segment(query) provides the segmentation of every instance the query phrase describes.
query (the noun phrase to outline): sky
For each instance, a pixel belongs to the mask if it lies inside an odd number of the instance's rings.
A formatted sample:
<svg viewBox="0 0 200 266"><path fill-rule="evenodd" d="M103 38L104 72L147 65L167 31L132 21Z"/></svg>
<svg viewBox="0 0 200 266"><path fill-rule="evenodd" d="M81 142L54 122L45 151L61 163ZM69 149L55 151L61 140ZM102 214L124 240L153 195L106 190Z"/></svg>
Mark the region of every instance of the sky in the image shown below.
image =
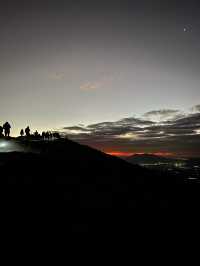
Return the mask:
<svg viewBox="0 0 200 266"><path fill-rule="evenodd" d="M0 15L0 124L8 120L12 126L12 135L19 134L20 129L29 125L32 130L59 130L71 137L110 153L156 152L197 155L196 145L199 140L199 128L200 80L200 5L199 1L158 0L88 1L58 1L30 1L12 0L1 4ZM179 146L175 141L168 145L168 134L178 134L166 132L166 126L179 125L183 122L192 132L178 133ZM160 126L164 126L160 132L165 132L164 140L161 146L159 138L153 138L153 143L148 146L152 139L152 130ZM88 130L91 126L103 124L104 126L98 139L94 133L99 129ZM112 132L109 139L105 139L106 130L112 131L116 124L123 132ZM125 119L132 119L129 130L125 131L121 122ZM145 137L134 131L134 127L146 128ZM83 131L87 133L83 139ZM78 131L73 128L80 127ZM139 119L136 124L134 119ZM145 125L140 121L146 121Z"/></svg>

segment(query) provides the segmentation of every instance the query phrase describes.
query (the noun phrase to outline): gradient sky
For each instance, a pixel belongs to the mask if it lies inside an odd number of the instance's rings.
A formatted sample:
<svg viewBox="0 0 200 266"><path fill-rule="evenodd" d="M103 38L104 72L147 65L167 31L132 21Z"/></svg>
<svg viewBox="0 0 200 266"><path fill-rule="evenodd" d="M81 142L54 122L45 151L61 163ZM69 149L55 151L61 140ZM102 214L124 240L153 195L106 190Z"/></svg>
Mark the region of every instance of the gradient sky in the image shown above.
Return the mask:
<svg viewBox="0 0 200 266"><path fill-rule="evenodd" d="M28 125L33 129L58 129L80 124L88 125L108 121L117 121L126 117L140 117L146 112L163 109L186 110L200 103L200 1L168 1L133 0L93 1L28 1L15 0L1 4L0 12L0 123L9 120L13 127L13 134L17 134L19 129Z"/></svg>

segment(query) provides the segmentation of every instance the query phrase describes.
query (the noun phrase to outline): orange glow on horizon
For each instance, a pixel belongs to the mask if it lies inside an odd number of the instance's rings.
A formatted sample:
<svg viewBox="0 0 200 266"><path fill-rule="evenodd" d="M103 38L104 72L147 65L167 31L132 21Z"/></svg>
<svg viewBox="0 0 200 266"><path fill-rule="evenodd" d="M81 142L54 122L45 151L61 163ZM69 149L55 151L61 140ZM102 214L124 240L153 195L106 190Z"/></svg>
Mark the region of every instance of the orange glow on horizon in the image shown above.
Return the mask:
<svg viewBox="0 0 200 266"><path fill-rule="evenodd" d="M133 155L133 153L123 152L104 152L107 154L114 156L119 156L120 158L120 156L124 157Z"/></svg>
<svg viewBox="0 0 200 266"><path fill-rule="evenodd" d="M138 152L134 153L128 152L115 151L107 152L105 150L105 153L113 156L124 157L126 157L136 155L142 155L146 154L158 156L169 157L176 156L172 153L166 152L158 152L152 153Z"/></svg>

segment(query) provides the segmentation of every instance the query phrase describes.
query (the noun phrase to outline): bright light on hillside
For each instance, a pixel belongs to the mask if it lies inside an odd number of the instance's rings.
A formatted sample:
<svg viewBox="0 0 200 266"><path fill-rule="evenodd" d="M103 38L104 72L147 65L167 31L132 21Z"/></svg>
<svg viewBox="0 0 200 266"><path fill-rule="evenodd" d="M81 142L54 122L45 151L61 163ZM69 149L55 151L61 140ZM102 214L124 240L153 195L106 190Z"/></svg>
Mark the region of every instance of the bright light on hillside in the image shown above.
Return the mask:
<svg viewBox="0 0 200 266"><path fill-rule="evenodd" d="M7 147L8 145L8 143L4 141L1 141L0 144L0 149L3 149Z"/></svg>

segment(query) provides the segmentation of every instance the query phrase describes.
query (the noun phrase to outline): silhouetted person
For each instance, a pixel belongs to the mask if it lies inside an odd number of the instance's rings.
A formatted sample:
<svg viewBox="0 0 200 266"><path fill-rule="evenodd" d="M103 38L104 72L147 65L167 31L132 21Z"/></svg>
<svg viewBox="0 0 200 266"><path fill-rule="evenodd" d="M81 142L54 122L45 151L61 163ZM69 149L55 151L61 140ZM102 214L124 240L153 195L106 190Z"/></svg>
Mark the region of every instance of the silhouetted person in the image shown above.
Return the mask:
<svg viewBox="0 0 200 266"><path fill-rule="evenodd" d="M5 137L9 137L10 136L10 132L11 126L7 121L3 126L3 130L4 130Z"/></svg>
<svg viewBox="0 0 200 266"><path fill-rule="evenodd" d="M25 136L24 135L24 131L25 130L21 129L20 134L21 137Z"/></svg>
<svg viewBox="0 0 200 266"><path fill-rule="evenodd" d="M48 130L45 134L45 137L48 141L49 139L49 134Z"/></svg>
<svg viewBox="0 0 200 266"><path fill-rule="evenodd" d="M34 132L34 137L38 139L40 135L39 134L37 130Z"/></svg>
<svg viewBox="0 0 200 266"><path fill-rule="evenodd" d="M52 141L53 137L53 135L50 131L49 133L49 137Z"/></svg>
<svg viewBox="0 0 200 266"><path fill-rule="evenodd" d="M25 129L25 133L27 137L30 137L30 130L29 126Z"/></svg>
<svg viewBox="0 0 200 266"><path fill-rule="evenodd" d="M42 135L43 141L45 138L45 132L43 130Z"/></svg>
<svg viewBox="0 0 200 266"><path fill-rule="evenodd" d="M60 139L61 138L59 133L58 132L54 132L53 135L54 138Z"/></svg>
<svg viewBox="0 0 200 266"><path fill-rule="evenodd" d="M0 126L0 137L3 137L3 128L4 127Z"/></svg>

